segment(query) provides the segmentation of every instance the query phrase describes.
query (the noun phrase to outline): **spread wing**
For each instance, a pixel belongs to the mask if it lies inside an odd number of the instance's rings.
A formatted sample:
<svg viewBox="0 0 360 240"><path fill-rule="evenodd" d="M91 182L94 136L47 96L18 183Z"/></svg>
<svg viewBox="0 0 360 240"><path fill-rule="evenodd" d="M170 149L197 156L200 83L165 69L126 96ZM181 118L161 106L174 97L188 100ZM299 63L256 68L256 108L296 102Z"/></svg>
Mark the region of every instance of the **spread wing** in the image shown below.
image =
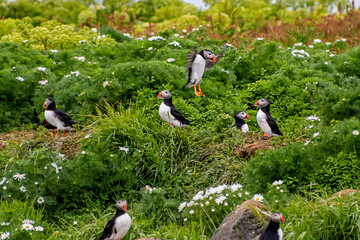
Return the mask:
<svg viewBox="0 0 360 240"><path fill-rule="evenodd" d="M215 55L216 57L216 62L213 62L209 60L206 61L205 66L205 71L206 71L213 67L219 60L223 55L224 52L227 46L226 43L223 46L222 50L219 54Z"/></svg>
<svg viewBox="0 0 360 240"><path fill-rule="evenodd" d="M198 51L194 48L192 52L188 54L187 61L186 70L188 71L190 70L193 63L196 57L197 52Z"/></svg>
<svg viewBox="0 0 360 240"><path fill-rule="evenodd" d="M100 238L98 239L100 240L104 240L108 238L110 238L111 234L112 234L112 230L115 224L115 219L116 221L117 216L114 216L114 217L110 219L105 227L103 232Z"/></svg>
<svg viewBox="0 0 360 240"><path fill-rule="evenodd" d="M273 133L277 134L278 135L282 135L282 134L276 122L273 117L269 114L267 112L266 117L267 123L268 123Z"/></svg>
<svg viewBox="0 0 360 240"><path fill-rule="evenodd" d="M171 108L170 112L172 116L173 116L182 123L187 125L191 125L191 124L190 120L186 119L175 107L171 107Z"/></svg>
<svg viewBox="0 0 360 240"><path fill-rule="evenodd" d="M57 108L54 111L57 115L60 120L65 123L65 126L70 126L74 124L79 124L73 120L72 119L67 113Z"/></svg>

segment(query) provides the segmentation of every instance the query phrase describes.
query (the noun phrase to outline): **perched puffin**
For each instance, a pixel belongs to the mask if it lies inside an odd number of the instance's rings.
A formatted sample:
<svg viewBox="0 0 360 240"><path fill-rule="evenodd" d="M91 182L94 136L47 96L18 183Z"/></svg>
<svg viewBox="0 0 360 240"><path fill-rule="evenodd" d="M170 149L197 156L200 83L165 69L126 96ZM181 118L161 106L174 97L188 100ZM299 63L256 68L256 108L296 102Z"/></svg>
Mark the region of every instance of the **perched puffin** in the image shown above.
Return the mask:
<svg viewBox="0 0 360 240"><path fill-rule="evenodd" d="M275 213L271 215L271 219L269 224L265 230L260 237L259 240L282 240L283 238L283 232L281 228L280 227L280 222L285 222L284 218L280 212L275 212Z"/></svg>
<svg viewBox="0 0 360 240"><path fill-rule="evenodd" d="M270 103L266 98L262 98L254 103L254 106L261 107L258 112L256 117L259 125L267 137L276 137L282 134L276 122L270 114Z"/></svg>
<svg viewBox="0 0 360 240"><path fill-rule="evenodd" d="M57 128L57 132L56 137L59 133L59 131L64 131L64 137L66 133L66 131L71 131L76 129L71 126L74 124L78 124L78 123L71 119L71 118L68 114L61 110L57 108L55 102L53 98L49 97L45 101L42 107L46 109L44 115L45 115L45 119L48 123L49 124ZM51 126L46 127L49 129L50 127Z"/></svg>
<svg viewBox="0 0 360 240"><path fill-rule="evenodd" d="M180 128L181 127L185 127L191 125L191 124L190 120L186 119L175 107L172 103L172 96L169 90L164 90L159 93L157 97L163 99L163 101L160 106L159 109L159 114L162 119L166 122L176 126Z"/></svg>
<svg viewBox="0 0 360 240"><path fill-rule="evenodd" d="M220 54L216 55L214 55L214 53L209 50L203 50L198 53L196 49L193 50L193 52L188 54L187 61L188 82L185 84L183 88L189 88L193 86L195 95L199 97L201 96L205 97L206 96L202 93L200 85L202 80L203 73L207 70L214 66L222 56L224 51L225 51L227 45L225 43L224 46ZM196 86L197 85L198 85L199 91L197 91Z"/></svg>
<svg viewBox="0 0 360 240"><path fill-rule="evenodd" d="M116 206L116 213L114 217L110 219L106 225L104 230L99 240L103 240L107 239L114 240L119 240L123 238L127 233L129 230L131 226L132 221L131 218L127 212L127 205L126 200L121 199L117 201Z"/></svg>
<svg viewBox="0 0 360 240"><path fill-rule="evenodd" d="M250 119L250 116L246 113L243 111L238 111L235 115L235 124L231 127L235 127L235 125L237 129L241 129L242 132L247 133L249 132L249 128L247 124L244 120L245 119Z"/></svg>

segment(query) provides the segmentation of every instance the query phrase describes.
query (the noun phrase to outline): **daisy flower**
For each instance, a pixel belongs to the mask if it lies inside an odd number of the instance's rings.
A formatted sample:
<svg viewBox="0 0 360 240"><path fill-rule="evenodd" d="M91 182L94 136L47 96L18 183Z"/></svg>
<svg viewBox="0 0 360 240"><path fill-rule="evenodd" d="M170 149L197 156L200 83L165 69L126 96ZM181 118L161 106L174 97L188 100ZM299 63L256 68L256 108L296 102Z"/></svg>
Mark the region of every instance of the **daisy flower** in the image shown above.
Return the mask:
<svg viewBox="0 0 360 240"><path fill-rule="evenodd" d="M35 229L34 228L32 224L28 223L24 223L23 225L22 223L22 229L26 230L27 231Z"/></svg>
<svg viewBox="0 0 360 240"><path fill-rule="evenodd" d="M103 84L104 89L106 86L108 86L109 82L107 81L106 80Z"/></svg>
<svg viewBox="0 0 360 240"><path fill-rule="evenodd" d="M273 182L272 185L277 186L279 186L283 184L283 181L281 180L277 180Z"/></svg>
<svg viewBox="0 0 360 240"><path fill-rule="evenodd" d="M260 194L255 194L252 199L259 202L263 202L264 197Z"/></svg>
<svg viewBox="0 0 360 240"><path fill-rule="evenodd" d="M43 197L39 197L37 200L38 204L40 204L44 203L44 198Z"/></svg>
<svg viewBox="0 0 360 240"><path fill-rule="evenodd" d="M20 186L20 191L25 192L27 191L25 187L24 186Z"/></svg>
<svg viewBox="0 0 360 240"><path fill-rule="evenodd" d="M20 180L19 181L23 179L25 179L25 175L27 174L23 173L25 174L20 174L18 173L16 174L12 177L16 180Z"/></svg>
<svg viewBox="0 0 360 240"><path fill-rule="evenodd" d="M168 61L166 62L170 63L175 61L175 59L174 58L170 58L166 60Z"/></svg>
<svg viewBox="0 0 360 240"><path fill-rule="evenodd" d="M10 232L7 231L7 232L2 233L0 237L1 237L2 240L7 239L11 238L10 237Z"/></svg>
<svg viewBox="0 0 360 240"><path fill-rule="evenodd" d="M15 78L17 79L17 80L21 82L25 81L23 80L25 79L19 76Z"/></svg>
<svg viewBox="0 0 360 240"><path fill-rule="evenodd" d="M358 130L354 130L353 129L352 134L355 136L359 135L359 131ZM1 184L0 183L0 185L1 185Z"/></svg>
<svg viewBox="0 0 360 240"><path fill-rule="evenodd" d="M35 231L41 231L41 232L45 229L41 226L35 226Z"/></svg>

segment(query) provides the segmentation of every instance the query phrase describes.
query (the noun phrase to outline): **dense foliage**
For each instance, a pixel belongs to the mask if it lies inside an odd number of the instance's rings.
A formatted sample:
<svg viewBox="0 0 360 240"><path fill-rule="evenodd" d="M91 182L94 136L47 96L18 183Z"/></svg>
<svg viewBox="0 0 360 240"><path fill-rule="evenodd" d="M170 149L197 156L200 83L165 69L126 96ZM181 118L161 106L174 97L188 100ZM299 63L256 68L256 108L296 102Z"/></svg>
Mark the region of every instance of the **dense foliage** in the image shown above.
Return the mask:
<svg viewBox="0 0 360 240"><path fill-rule="evenodd" d="M212 14L212 23L194 30L180 31L193 23L188 18L200 24L206 18L190 5L180 2L167 5L162 1L152 5L147 1L138 1L124 11L129 1L104 1L105 9L88 10L93 1L46 1L34 1L33 6L25 0L8 3L5 16L23 18L17 19L4 18L0 31L0 140L0 236L11 232L11 239L23 239L30 236L35 239L96 239L113 213L115 199L126 198L134 224L124 239L147 237L186 239L208 239L219 225L224 217L245 200L254 199L261 201L272 211L282 211L286 219L284 228L285 239L358 239L358 192L343 199L332 196L334 192L348 188L358 189L360 168L359 111L360 77L359 72L360 48L351 48L358 40L348 35L338 35L332 38L317 39L320 35L293 34L286 39L273 38L287 44L265 40L255 33L236 48L228 42L224 55L215 66L204 74L202 85L206 98L197 98L191 89L182 88L187 79L186 58L193 48L211 50L216 53L220 52L225 42L222 37L216 37L222 27L233 23L240 14L245 18L262 14L264 20L271 20L276 8L280 16L287 16L285 6L275 6L258 0L252 7L245 1L246 8L237 8L230 13L235 3L230 1L209 1L212 5L204 14ZM43 101L51 95L59 106L81 124L77 132L55 137L39 125L44 118ZM155 97L163 89L171 90L174 104L194 125L183 129L172 128L158 117L158 108L162 100ZM271 103L271 115L276 119L284 136L270 139L264 138L256 121L255 101L265 96ZM179 28L163 28L156 37L136 39L102 23L108 23L125 32L140 26L139 17L158 24L178 18ZM232 127L234 113L243 109L250 115L248 135ZM303 3L304 8L312 8L322 12L322 7L330 2L321 2L322 6L307 1ZM26 128L11 140L7 132ZM18 4L25 4L25 14L18 17ZM45 3L49 13L40 14L36 9L42 8ZM248 22L249 26L236 25L245 29L254 29L254 23ZM260 150L247 152L246 148L259 145ZM306 14L301 10L293 13L292 17ZM27 232L25 223L37 228ZM60 15L49 15L56 8ZM289 24L299 24L288 17ZM49 20L50 16L55 16L57 20ZM102 22L100 28L94 20ZM316 22L324 21L313 17Z"/></svg>

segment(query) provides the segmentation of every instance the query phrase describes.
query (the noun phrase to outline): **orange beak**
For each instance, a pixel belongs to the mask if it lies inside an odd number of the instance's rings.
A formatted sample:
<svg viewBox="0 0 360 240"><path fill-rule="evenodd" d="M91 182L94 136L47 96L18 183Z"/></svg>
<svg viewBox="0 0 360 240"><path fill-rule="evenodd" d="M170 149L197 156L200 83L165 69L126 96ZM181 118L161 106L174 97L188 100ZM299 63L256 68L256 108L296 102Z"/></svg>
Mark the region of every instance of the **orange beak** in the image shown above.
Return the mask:
<svg viewBox="0 0 360 240"><path fill-rule="evenodd" d="M250 119L250 117L247 113L246 115L247 117L244 119Z"/></svg>
<svg viewBox="0 0 360 240"><path fill-rule="evenodd" d="M254 104L254 106L260 106L259 102L258 104L258 99Z"/></svg>
<svg viewBox="0 0 360 240"><path fill-rule="evenodd" d="M216 63L217 59L215 55L212 61L212 62Z"/></svg>
<svg viewBox="0 0 360 240"><path fill-rule="evenodd" d="M284 217L281 215L281 222L283 222L284 224L285 220Z"/></svg>
<svg viewBox="0 0 360 240"><path fill-rule="evenodd" d="M159 98L163 97L162 96L162 91L156 96Z"/></svg>
<svg viewBox="0 0 360 240"><path fill-rule="evenodd" d="M43 106L43 108L46 109L47 107L44 101Z"/></svg>

